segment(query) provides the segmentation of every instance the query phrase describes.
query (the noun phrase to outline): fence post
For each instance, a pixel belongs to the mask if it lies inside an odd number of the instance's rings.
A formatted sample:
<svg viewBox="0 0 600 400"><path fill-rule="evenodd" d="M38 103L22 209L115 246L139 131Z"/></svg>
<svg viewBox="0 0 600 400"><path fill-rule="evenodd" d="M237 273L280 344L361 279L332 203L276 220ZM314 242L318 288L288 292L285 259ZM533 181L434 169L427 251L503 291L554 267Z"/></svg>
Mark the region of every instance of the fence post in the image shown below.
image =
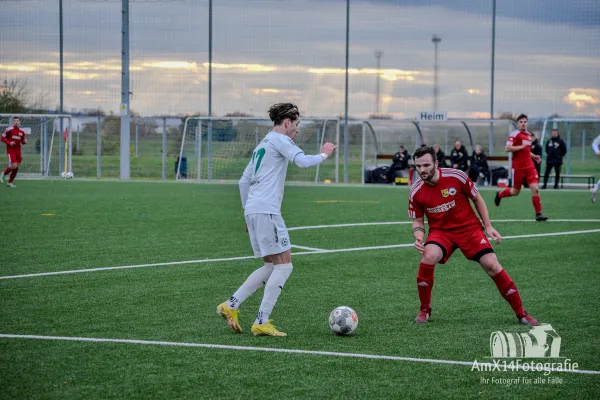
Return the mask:
<svg viewBox="0 0 600 400"><path fill-rule="evenodd" d="M139 153L138 149L139 141L139 127L136 120L135 138L135 157L138 157Z"/></svg>
<svg viewBox="0 0 600 400"><path fill-rule="evenodd" d="M582 146L582 161L585 161L585 157L586 141L586 133L585 128L582 132L582 138L581 142Z"/></svg>
<svg viewBox="0 0 600 400"><path fill-rule="evenodd" d="M567 159L566 174L569 175L571 171L571 156L570 158L571 152L571 122L567 122L567 150L568 148L567 155ZM567 183L570 183L570 180L567 176L567 180L566 178Z"/></svg>
<svg viewBox="0 0 600 400"><path fill-rule="evenodd" d="M448 127L445 131L445 141L444 150L447 154L448 152Z"/></svg>
<svg viewBox="0 0 600 400"><path fill-rule="evenodd" d="M365 167L365 151L366 131L365 124L363 121L362 126L362 134L361 155L361 184L365 185L365 172L366 174Z"/></svg>
<svg viewBox="0 0 600 400"><path fill-rule="evenodd" d="M77 138L76 147L76 151L79 151L80 149L80 125L78 125L77 128Z"/></svg>
<svg viewBox="0 0 600 400"><path fill-rule="evenodd" d="M67 152L68 156L67 165L67 172L73 173L72 165L73 149L73 134L72 117L68 117L68 145Z"/></svg>
<svg viewBox="0 0 600 400"><path fill-rule="evenodd" d="M203 120L195 120L200 124L195 127L196 135L196 149L195 149L197 164L197 180L201 180L202 162L202 124Z"/></svg>
<svg viewBox="0 0 600 400"><path fill-rule="evenodd" d="M167 147L167 140L166 123L166 119L167 118L163 117L162 141L162 152L161 156L162 162L162 179L166 181L166 169Z"/></svg>
<svg viewBox="0 0 600 400"><path fill-rule="evenodd" d="M59 143L59 165L58 176L61 176L61 174L64 170L64 165L65 161L64 157L65 151L65 143L63 135L64 135L64 131L63 118L59 116L60 124L60 132L57 138Z"/></svg>
<svg viewBox="0 0 600 400"><path fill-rule="evenodd" d="M97 158L97 170L96 172L97 178L101 178L101 159L102 147L101 126L101 118L99 115L97 118L97 144L96 148Z"/></svg>
<svg viewBox="0 0 600 400"><path fill-rule="evenodd" d="M335 183L339 183L339 147L340 127L340 121L338 118L336 126L336 143L335 143L338 147L337 151L335 151Z"/></svg>
<svg viewBox="0 0 600 400"><path fill-rule="evenodd" d="M209 121L208 130L208 144L207 148L208 158L208 168L207 179L208 181L212 180L212 160L213 156L212 151L212 120Z"/></svg>
<svg viewBox="0 0 600 400"><path fill-rule="evenodd" d="M47 162L46 161L48 157L48 124L42 124L42 131L40 137L40 152L42 156L42 176L49 176L46 172L46 166ZM57 121L52 121L53 126Z"/></svg>

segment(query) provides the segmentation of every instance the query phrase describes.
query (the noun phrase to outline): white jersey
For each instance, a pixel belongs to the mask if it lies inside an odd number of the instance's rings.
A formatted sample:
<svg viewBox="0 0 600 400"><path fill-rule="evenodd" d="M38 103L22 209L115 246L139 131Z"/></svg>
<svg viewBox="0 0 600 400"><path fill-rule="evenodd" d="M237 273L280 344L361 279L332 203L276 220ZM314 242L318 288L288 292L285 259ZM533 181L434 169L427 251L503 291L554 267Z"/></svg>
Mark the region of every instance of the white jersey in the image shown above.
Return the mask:
<svg viewBox="0 0 600 400"><path fill-rule="evenodd" d="M242 181L250 179L250 183L247 200L244 205L244 215L255 214L268 214L281 215L281 207L288 164L293 161L296 156L304 153L287 135L270 131L254 150L252 157L243 174Z"/></svg>

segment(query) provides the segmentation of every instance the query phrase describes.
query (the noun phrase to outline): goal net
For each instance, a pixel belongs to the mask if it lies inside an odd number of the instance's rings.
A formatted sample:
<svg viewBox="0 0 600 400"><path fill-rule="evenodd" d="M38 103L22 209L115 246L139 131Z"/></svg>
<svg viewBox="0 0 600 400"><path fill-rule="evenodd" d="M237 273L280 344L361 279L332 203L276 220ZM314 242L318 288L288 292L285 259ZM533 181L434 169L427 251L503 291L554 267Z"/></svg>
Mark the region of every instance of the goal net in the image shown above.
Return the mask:
<svg viewBox="0 0 600 400"><path fill-rule="evenodd" d="M190 117L185 121L177 165L176 179L191 179L212 181L239 180L256 146L273 127L273 123L268 119L244 118ZM308 154L318 154L323 143L328 142L339 145L339 121L335 119L301 119L298 136L296 134L295 143ZM339 151L336 151L332 160L328 160L314 168L302 169L292 164L288 169L287 182L312 182L316 183L325 181L338 182L339 172Z"/></svg>
<svg viewBox="0 0 600 400"><path fill-rule="evenodd" d="M2 132L8 127L13 126L13 117L18 116L21 121L20 128L25 131L28 144L21 147L22 156L23 160L19 168L19 176L58 176L65 172L72 172L71 165L71 147L65 139L65 131L68 140L70 137L71 117L67 115L51 114L0 114L0 128ZM2 143L2 152L6 155L5 144ZM6 156L3 163L9 163ZM61 121L63 131L61 132Z"/></svg>

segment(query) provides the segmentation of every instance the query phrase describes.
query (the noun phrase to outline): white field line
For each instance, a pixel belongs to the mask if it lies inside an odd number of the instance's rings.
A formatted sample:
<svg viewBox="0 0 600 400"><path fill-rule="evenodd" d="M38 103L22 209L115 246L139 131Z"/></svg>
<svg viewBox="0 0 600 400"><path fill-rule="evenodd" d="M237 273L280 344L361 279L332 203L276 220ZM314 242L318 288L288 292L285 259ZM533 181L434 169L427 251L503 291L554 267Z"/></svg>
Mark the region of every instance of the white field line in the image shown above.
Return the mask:
<svg viewBox="0 0 600 400"><path fill-rule="evenodd" d="M483 368L493 368L496 364L489 363L435 359L367 354L307 350L242 346L212 344L177 342L102 338L74 337L30 335L10 334L0 334L0 338L13 339L23 339L65 341L101 343L113 343L183 347L216 349L246 351L256 351L295 354L357 358L368 359L380 359L396 361L402 361L426 363L458 365ZM600 371L588 370L567 369L548 367L544 367L539 369L535 369L535 372L556 372L573 373L593 375L600 375ZM528 364L526 369L523 366L507 364L506 368L513 371L532 371ZM500 367L504 369L504 364Z"/></svg>
<svg viewBox="0 0 600 400"><path fill-rule="evenodd" d="M1 280L46 276L81 273L94 272L110 270L129 269L151 267L201 263L254 259L256 257L250 256L236 257L180 261L146 264L94 268L90 269L86 269L59 271L7 276L0 276ZM404 244L388 245L326 250L319 250L293 253L293 257L303 255L350 252L376 250L409 247L415 246L413 242ZM600 228L599 229L585 230L522 235L510 236L504 236L502 240L512 239L542 237L572 235L594 233L600 232Z"/></svg>
<svg viewBox="0 0 600 400"><path fill-rule="evenodd" d="M304 250L317 251L326 251L322 249L309 247L292 244L292 247Z"/></svg>
<svg viewBox="0 0 600 400"><path fill-rule="evenodd" d="M313 229L333 228L346 227L368 226L391 225L405 225L412 224L412 221L393 221L391 222L377 222L357 223L341 224L325 225L305 226L288 228L288 231L304 230ZM544 222L544 223L557 222L600 222L600 219L551 219ZM511 222L534 222L541 223L533 219L529 219L525 220L519 219L501 219L499 220L492 220L490 221L496 223Z"/></svg>

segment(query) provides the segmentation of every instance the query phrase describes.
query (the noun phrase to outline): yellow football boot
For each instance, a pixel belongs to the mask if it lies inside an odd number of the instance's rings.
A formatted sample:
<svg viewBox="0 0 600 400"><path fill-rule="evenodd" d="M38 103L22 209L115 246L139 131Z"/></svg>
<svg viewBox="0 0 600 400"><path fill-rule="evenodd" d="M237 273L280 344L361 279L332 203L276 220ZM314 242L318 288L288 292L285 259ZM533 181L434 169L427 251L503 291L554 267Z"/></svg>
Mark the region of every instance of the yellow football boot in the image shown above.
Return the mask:
<svg viewBox="0 0 600 400"><path fill-rule="evenodd" d="M225 302L218 305L217 311L222 317L226 319L227 323L234 331L238 333L242 333L242 329L238 321L239 310L234 310L228 307L227 303Z"/></svg>
<svg viewBox="0 0 600 400"><path fill-rule="evenodd" d="M283 332L277 330L277 328L271 323L270 319L266 324L260 325L255 322L251 328L251 332L256 336L272 336L283 337L288 335Z"/></svg>

